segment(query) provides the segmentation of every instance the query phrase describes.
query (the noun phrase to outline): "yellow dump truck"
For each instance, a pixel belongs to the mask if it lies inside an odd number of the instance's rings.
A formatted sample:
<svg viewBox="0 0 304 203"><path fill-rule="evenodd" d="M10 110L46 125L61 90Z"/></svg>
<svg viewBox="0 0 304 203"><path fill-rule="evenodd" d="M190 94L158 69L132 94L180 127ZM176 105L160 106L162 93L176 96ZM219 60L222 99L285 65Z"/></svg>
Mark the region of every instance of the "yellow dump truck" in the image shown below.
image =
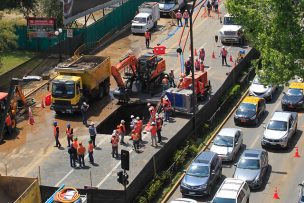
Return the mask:
<svg viewBox="0 0 304 203"><path fill-rule="evenodd" d="M96 99L100 99L109 93L110 87L111 66L109 57L96 56L88 55L84 55L79 58L75 60L69 60L65 62L58 64L55 70L59 75L52 81L51 88L51 93L52 97L51 104L51 109L58 113L70 113L79 112L81 107L82 101L88 101Z"/></svg>
<svg viewBox="0 0 304 203"><path fill-rule="evenodd" d="M42 203L39 186L38 179L34 178L19 177L1 176L0 176L0 202L6 203L10 202L11 203Z"/></svg>

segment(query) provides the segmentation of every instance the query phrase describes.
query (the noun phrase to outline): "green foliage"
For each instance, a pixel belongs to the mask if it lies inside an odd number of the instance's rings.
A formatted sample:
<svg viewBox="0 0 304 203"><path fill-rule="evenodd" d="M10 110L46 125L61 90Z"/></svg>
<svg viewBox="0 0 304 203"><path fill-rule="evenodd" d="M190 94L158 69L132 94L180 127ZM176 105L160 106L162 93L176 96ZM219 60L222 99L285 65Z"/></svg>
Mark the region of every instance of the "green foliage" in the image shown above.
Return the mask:
<svg viewBox="0 0 304 203"><path fill-rule="evenodd" d="M303 23L304 1L299 1L267 0L227 0L226 6L230 14L236 17L236 21L244 27L246 37L256 49L260 51L261 55L261 67L258 67L263 71L257 71L260 75L262 81L266 84L281 84L288 81L295 75L302 77L304 76L304 72L303 65L300 66L295 63L296 59L304 59L304 42Z"/></svg>
<svg viewBox="0 0 304 203"><path fill-rule="evenodd" d="M37 4L37 0L2 0L0 6L0 10L9 9L9 10L13 9L17 9L21 11L24 16L24 17L28 17L31 13L36 13L34 12Z"/></svg>
<svg viewBox="0 0 304 203"><path fill-rule="evenodd" d="M46 18L47 17L55 17L57 21L57 25L58 27L62 27L63 25L62 18L63 20L63 9L61 4L60 1L48 0L39 0L39 2L42 8L43 12Z"/></svg>

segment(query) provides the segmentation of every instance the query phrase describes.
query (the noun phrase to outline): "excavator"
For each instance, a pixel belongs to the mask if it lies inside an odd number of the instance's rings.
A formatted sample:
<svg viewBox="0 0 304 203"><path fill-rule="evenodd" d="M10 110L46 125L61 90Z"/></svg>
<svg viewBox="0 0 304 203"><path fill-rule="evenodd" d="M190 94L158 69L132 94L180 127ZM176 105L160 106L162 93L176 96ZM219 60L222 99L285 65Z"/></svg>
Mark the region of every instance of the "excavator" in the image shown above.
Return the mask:
<svg viewBox="0 0 304 203"><path fill-rule="evenodd" d="M2 142L6 134L6 119L9 115L11 117L12 125L13 133L16 127L16 121L17 113L23 109L27 110L28 103L22 91L20 83L22 80L16 78L12 78L10 84L9 90L8 93L4 92L0 92L0 142Z"/></svg>
<svg viewBox="0 0 304 203"><path fill-rule="evenodd" d="M143 55L138 58L134 55L130 54L124 58L117 64L111 67L111 72L118 85L118 89L113 92L114 97L120 101L125 102L129 102L131 93L140 92L147 92L153 95L153 90L155 90L162 82L166 68L166 64L164 59L151 53L148 53ZM122 77L120 73L121 70L124 70L124 76Z"/></svg>

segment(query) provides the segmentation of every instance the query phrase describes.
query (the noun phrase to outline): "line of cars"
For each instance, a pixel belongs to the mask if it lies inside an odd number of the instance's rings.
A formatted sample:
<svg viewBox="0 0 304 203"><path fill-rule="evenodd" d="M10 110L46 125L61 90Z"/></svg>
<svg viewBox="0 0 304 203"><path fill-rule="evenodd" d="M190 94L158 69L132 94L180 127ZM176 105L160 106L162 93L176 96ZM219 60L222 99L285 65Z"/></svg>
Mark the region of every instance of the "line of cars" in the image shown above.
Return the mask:
<svg viewBox="0 0 304 203"><path fill-rule="evenodd" d="M193 160L182 181L180 186L180 190L183 196L199 196L210 195L211 188L214 187L216 181L221 177L222 171L222 161L235 161L236 157L243 145L243 133L241 129L235 128L222 128L214 139L210 150L201 153ZM269 168L268 161L268 152L264 149L245 149L235 165L235 170L232 178L226 178L219 188L212 200L213 203L240 202L249 202L250 189L257 189L262 186ZM281 103L283 111L276 111L272 116L268 124L264 126L264 134L261 143L262 148L272 147L289 148L292 137L297 133L298 117L297 112L287 111L303 108L304 96L303 98L304 83L300 82L291 82L287 91L282 98ZM237 109L234 116L235 125L258 125L266 110L266 100L271 101L276 91L277 87L273 86L260 87L259 80L257 76L250 87L249 96L246 96Z"/></svg>

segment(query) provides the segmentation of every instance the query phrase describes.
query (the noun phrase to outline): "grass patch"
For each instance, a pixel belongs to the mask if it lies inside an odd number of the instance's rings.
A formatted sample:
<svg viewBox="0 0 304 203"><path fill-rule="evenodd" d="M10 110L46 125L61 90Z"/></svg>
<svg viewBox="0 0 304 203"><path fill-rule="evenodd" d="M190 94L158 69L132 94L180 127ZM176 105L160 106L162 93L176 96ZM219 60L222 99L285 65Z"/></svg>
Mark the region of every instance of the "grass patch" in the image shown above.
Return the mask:
<svg viewBox="0 0 304 203"><path fill-rule="evenodd" d="M11 51L6 51L2 53L0 53L0 57L2 65L0 67L0 75L10 70L27 61L35 56L36 54L33 52L18 50L9 50Z"/></svg>

